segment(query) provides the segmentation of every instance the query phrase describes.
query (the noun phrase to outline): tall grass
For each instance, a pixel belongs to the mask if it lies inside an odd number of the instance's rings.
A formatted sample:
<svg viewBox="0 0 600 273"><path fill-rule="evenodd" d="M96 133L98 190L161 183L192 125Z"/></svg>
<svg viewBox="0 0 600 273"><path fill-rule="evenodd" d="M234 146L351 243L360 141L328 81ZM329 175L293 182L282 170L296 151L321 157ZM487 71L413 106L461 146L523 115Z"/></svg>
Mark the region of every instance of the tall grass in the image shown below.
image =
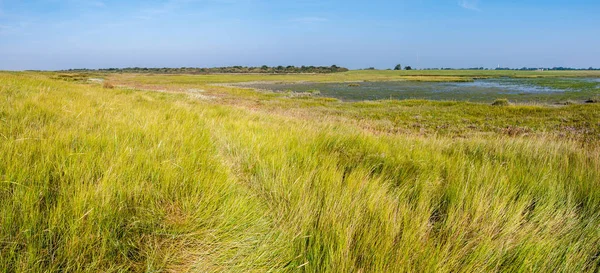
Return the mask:
<svg viewBox="0 0 600 273"><path fill-rule="evenodd" d="M460 138L441 136L423 137L416 135L374 134L354 124L332 119L323 120L275 115L191 98L185 95L113 89L58 81L35 75L0 74L0 272L58 271L73 272L161 271L238 272L360 272L591 271L600 269L600 154L597 146L545 137L520 138L497 135Z"/></svg>

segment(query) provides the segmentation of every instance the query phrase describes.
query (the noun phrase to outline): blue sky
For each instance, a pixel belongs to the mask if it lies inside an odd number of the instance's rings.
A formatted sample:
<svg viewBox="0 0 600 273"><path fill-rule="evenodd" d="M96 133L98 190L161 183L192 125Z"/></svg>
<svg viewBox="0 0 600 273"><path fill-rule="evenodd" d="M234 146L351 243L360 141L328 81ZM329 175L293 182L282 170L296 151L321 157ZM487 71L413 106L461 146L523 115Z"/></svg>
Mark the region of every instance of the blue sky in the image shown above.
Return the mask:
<svg viewBox="0 0 600 273"><path fill-rule="evenodd" d="M384 1L303 0L291 1L251 0L0 0L0 70L132 67L205 67L239 65L339 65L351 68L377 67L388 68L398 63L419 68L432 67L504 67L543 66L600 67L600 0L406 0Z"/></svg>

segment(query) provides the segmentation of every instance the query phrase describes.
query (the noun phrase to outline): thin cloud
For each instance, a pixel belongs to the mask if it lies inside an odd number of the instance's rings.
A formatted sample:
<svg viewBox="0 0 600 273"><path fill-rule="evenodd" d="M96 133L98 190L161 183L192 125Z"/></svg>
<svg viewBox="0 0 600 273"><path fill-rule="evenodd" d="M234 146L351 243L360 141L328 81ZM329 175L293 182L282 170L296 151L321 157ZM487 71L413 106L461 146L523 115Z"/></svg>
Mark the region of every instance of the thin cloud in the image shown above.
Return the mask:
<svg viewBox="0 0 600 273"><path fill-rule="evenodd" d="M133 16L133 18L143 20L150 20L158 16L174 13L185 8L186 5L194 4L199 3L209 4L213 4L232 5L246 3L253 1L254 0L167 0L157 5L152 6L139 10L137 15Z"/></svg>
<svg viewBox="0 0 600 273"><path fill-rule="evenodd" d="M18 22L10 24L4 24L0 25L0 34L6 35L19 34L28 34L24 31L32 24L29 22L24 21L22 22Z"/></svg>
<svg viewBox="0 0 600 273"><path fill-rule="evenodd" d="M104 0L66 0L61 3L61 4L65 4L73 7L80 8L91 8L89 7L98 8L103 8L107 6ZM60 1L54 0L47 0L49 4L50 3L54 3L58 2L60 3Z"/></svg>
<svg viewBox="0 0 600 273"><path fill-rule="evenodd" d="M178 8L178 4L174 1L171 1L164 3L160 6L156 7L141 9L138 14L139 15L132 16L136 19L147 20L153 19L154 17L170 13Z"/></svg>
<svg viewBox="0 0 600 273"><path fill-rule="evenodd" d="M100 1L91 1L87 3L90 5L96 7L106 7L106 4L104 2Z"/></svg>
<svg viewBox="0 0 600 273"><path fill-rule="evenodd" d="M477 0L460 0L458 5L465 9L476 11L481 11L479 7L479 1Z"/></svg>
<svg viewBox="0 0 600 273"><path fill-rule="evenodd" d="M149 20L157 16L170 13L175 11L179 9L184 5L191 3L197 2L197 0L168 0L157 6L151 7L140 10L140 14L133 17L135 18L145 20Z"/></svg>
<svg viewBox="0 0 600 273"><path fill-rule="evenodd" d="M329 20L327 18L319 17L300 17L298 18L294 18L290 20L291 22L308 23L314 23L325 22Z"/></svg>

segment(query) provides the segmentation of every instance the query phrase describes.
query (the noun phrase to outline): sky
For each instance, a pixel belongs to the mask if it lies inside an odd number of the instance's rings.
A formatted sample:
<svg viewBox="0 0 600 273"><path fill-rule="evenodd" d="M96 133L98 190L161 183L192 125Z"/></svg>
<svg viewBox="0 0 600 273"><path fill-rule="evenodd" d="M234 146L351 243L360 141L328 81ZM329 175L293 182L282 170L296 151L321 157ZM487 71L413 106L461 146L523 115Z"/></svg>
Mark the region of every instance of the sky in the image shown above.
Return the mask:
<svg viewBox="0 0 600 273"><path fill-rule="evenodd" d="M133 0L0 0L0 70L53 70L75 68L145 67L186 67L308 65L337 65L355 69L370 67L385 69L400 64L418 68L519 67L600 67L600 1L594 0L361 0Z"/></svg>

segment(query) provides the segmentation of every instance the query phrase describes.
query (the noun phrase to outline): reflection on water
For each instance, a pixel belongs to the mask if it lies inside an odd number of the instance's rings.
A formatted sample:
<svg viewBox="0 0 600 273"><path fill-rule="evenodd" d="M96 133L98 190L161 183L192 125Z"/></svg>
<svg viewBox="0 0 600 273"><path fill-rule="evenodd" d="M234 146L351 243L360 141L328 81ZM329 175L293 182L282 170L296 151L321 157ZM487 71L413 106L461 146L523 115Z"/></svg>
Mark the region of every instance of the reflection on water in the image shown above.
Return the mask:
<svg viewBox="0 0 600 273"><path fill-rule="evenodd" d="M497 93L508 94L531 93L563 92L566 90L545 87L531 84L528 84L522 80L514 79L487 79L483 80L475 80L474 82L460 83L456 83L455 88L473 87L481 89L497 89Z"/></svg>
<svg viewBox="0 0 600 273"><path fill-rule="evenodd" d="M471 101L488 102L500 98L508 98L514 101L557 101L565 98L564 94L569 93L569 99L576 97L578 92L583 91L567 84L558 86L568 86L568 88L559 88L552 85L553 81L558 81L570 83L585 80L589 81L600 82L600 79L557 79L546 80L545 84L540 84L539 80L533 79L499 78L493 79L482 79L471 82L425 82L403 81L346 83L257 83L237 84L242 86L277 91L308 92L314 90L319 90L322 96L332 97L347 101L375 100L388 99L415 99ZM585 99L589 94L581 94L581 99ZM587 89L592 89L596 86L592 83L592 87Z"/></svg>

